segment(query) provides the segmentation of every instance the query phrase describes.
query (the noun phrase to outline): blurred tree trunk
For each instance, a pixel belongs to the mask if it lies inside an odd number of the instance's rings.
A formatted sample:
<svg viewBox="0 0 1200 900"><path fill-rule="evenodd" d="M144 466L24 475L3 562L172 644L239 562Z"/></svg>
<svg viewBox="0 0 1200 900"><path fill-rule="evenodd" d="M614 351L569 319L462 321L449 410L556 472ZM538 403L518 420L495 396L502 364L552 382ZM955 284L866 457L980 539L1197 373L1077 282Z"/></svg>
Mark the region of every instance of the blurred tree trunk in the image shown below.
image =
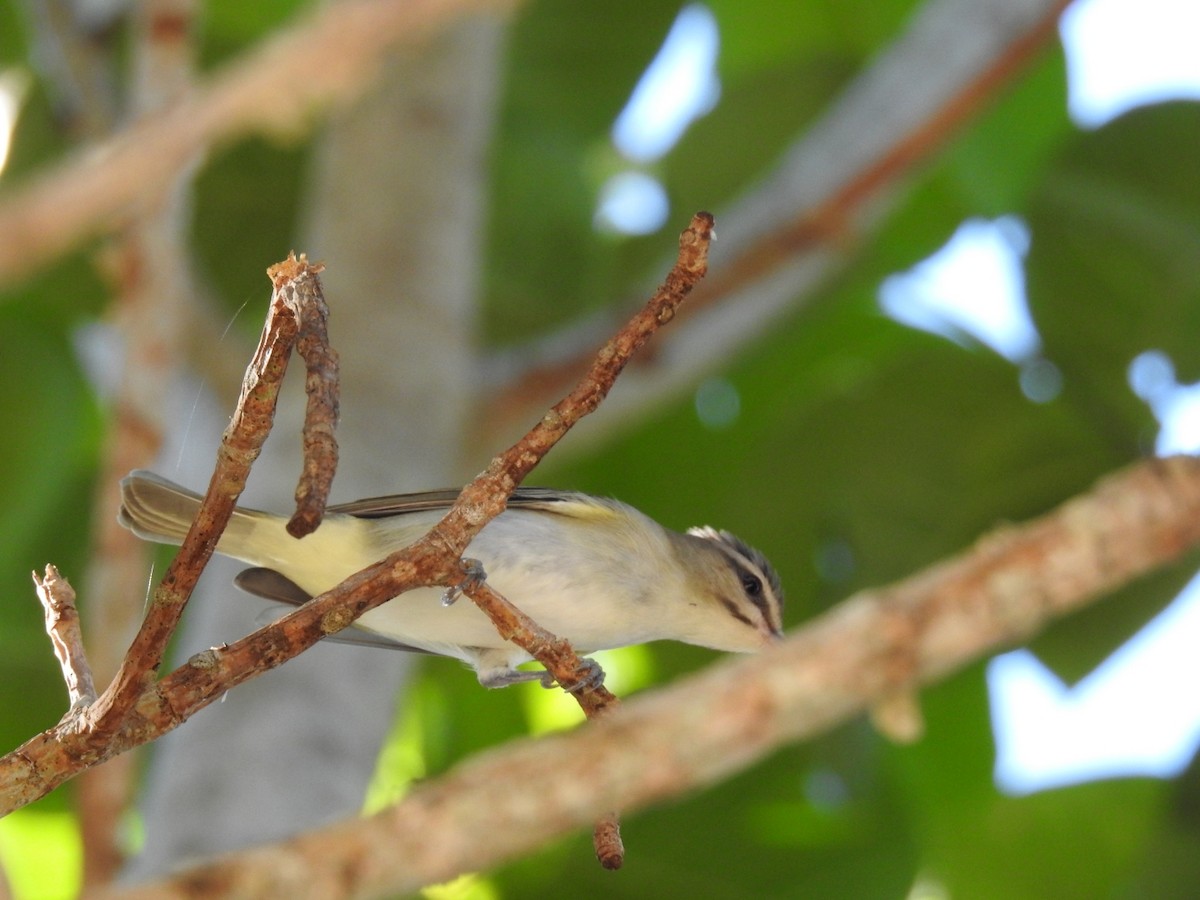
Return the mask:
<svg viewBox="0 0 1200 900"><path fill-rule="evenodd" d="M462 23L423 48L395 57L371 95L331 119L316 151L307 228L296 248L329 265L323 278L331 310L331 333L342 362L341 464L334 489L338 499L457 483L476 458L461 451L475 390L475 327L484 217L484 159L494 113L502 22L483 18ZM187 857L211 854L297 832L358 811L412 657L324 645L218 703L157 745L143 801L146 845L126 875L137 880L162 872ZM252 626L255 608L229 584L236 563L213 569L193 603L179 648L181 656L245 632ZM303 404L302 378L295 374L253 485L252 503L286 510L298 472L299 418ZM193 418L188 446L211 447L227 413L224 397L208 410L206 427ZM186 453L185 480L202 485L209 462L203 453Z"/></svg>

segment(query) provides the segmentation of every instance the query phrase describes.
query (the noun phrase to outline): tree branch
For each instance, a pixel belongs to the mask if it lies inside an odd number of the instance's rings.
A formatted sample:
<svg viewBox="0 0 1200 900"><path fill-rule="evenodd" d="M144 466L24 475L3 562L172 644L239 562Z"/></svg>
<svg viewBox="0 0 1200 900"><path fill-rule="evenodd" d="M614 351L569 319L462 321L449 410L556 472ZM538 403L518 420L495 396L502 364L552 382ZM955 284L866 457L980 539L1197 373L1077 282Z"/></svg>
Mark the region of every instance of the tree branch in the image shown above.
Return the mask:
<svg viewBox="0 0 1200 900"><path fill-rule="evenodd" d="M82 639L79 616L75 604L75 593L68 581L60 575L56 567L47 564L44 577L32 573L38 595L44 607L46 630L62 670L72 712L77 712L95 702L96 692L91 669L88 663Z"/></svg>
<svg viewBox="0 0 1200 900"><path fill-rule="evenodd" d="M339 412L338 354L330 346L327 329L328 310L317 279L293 279L292 275L275 266L277 285L282 279L293 280L294 290L305 292L292 303L298 315L297 351L306 364L306 391L308 399L303 427L303 471L295 493L296 510L286 526L287 532L298 539L315 531L322 519L338 462L336 429Z"/></svg>
<svg viewBox="0 0 1200 900"><path fill-rule="evenodd" d="M138 123L119 136L82 149L71 158L10 193L0 208L0 281L17 279L50 261L85 238L110 227L141 197L158 195L177 173L213 146L250 133L293 134L303 129L316 112L329 104L356 96L368 85L386 51L401 41L416 41L468 13L507 7L505 0L346 0L337 4L319 5L313 13L212 77L188 99Z"/></svg>
<svg viewBox="0 0 1200 900"><path fill-rule="evenodd" d="M966 552L889 587L859 593L759 655L724 660L698 674L626 702L621 709L571 733L520 742L467 760L440 778L423 783L397 805L367 819L341 823L274 845L232 855L160 882L106 895L127 900L198 897L203 890L250 894L269 871L274 892L298 898L408 893L467 871L490 868L585 824L614 804L632 810L705 786L747 768L783 744L813 737L859 713L893 690L934 682L986 654L1023 641L1046 624L1200 545L1200 459L1176 457L1139 463L1104 479L1093 489L1031 523L997 529ZM537 804L529 801L530 784L537 785Z"/></svg>

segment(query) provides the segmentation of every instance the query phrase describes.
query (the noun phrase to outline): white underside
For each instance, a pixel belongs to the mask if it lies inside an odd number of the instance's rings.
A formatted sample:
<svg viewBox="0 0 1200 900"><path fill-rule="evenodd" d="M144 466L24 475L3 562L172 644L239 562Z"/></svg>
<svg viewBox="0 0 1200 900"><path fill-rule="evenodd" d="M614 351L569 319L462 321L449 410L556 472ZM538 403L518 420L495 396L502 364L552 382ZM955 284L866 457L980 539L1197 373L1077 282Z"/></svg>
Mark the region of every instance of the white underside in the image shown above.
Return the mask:
<svg viewBox="0 0 1200 900"><path fill-rule="evenodd" d="M467 547L466 555L482 562L489 585L554 634L567 638L579 651L588 652L668 637L654 615L647 615L644 586L663 580L660 571L637 571L638 544L657 537L648 531L612 545L618 559L607 559L595 551L603 542L587 541L588 527L578 529L582 542L567 539L559 517L531 511L510 510L494 521ZM392 520L332 516L313 534L297 542L283 531L281 519L260 518L249 536L237 536L237 546L220 545L220 551L253 564L275 568L313 596L425 533L441 516L437 511L407 515L401 528ZM362 615L357 626L412 646L479 664L477 649L495 649L510 667L530 658L520 648L502 639L489 619L465 596L446 608L441 588L418 588Z"/></svg>

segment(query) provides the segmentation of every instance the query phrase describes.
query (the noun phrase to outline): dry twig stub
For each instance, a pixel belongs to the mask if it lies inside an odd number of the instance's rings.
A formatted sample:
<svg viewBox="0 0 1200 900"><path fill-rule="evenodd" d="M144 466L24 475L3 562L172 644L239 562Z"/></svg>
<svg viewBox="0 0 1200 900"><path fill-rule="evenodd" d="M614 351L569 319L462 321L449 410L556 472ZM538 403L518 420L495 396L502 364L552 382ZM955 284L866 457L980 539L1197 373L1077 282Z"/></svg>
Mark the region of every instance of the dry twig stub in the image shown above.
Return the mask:
<svg viewBox="0 0 1200 900"><path fill-rule="evenodd" d="M306 393L308 398L302 431L303 451L303 467L295 494L296 510L287 526L288 532L299 539L320 526L338 462L336 431L339 413L339 369L338 356L329 343L327 324L329 314L319 277L323 264L309 264L303 253L298 260L293 253L287 260L267 269L277 293L289 307L298 323L297 351L306 364Z"/></svg>
<svg viewBox="0 0 1200 900"><path fill-rule="evenodd" d="M34 571L33 576L39 598L44 606L46 630L62 670L72 712L88 707L94 702L96 695L92 672L85 653L78 612L75 605L75 592L66 578L61 575L55 566L47 564L43 578Z"/></svg>

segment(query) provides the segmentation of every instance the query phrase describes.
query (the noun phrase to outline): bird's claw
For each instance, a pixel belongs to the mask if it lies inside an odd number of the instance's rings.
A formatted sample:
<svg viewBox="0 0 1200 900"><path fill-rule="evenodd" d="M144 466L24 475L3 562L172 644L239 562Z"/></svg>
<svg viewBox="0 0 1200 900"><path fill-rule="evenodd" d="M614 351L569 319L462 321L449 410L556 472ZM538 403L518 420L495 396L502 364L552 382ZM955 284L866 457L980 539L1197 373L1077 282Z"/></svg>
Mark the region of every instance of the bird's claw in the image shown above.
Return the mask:
<svg viewBox="0 0 1200 900"><path fill-rule="evenodd" d="M480 560L464 557L461 561L462 566L463 578L459 583L446 588L442 596L441 602L444 607L449 607L466 591L481 585L486 578L486 573Z"/></svg>
<svg viewBox="0 0 1200 900"><path fill-rule="evenodd" d="M584 676L571 683L560 685L550 672L543 672L540 679L542 687L548 689L559 686L566 692L575 694L583 691L596 689L604 683L605 673L601 666L594 660L590 658L582 658Z"/></svg>

